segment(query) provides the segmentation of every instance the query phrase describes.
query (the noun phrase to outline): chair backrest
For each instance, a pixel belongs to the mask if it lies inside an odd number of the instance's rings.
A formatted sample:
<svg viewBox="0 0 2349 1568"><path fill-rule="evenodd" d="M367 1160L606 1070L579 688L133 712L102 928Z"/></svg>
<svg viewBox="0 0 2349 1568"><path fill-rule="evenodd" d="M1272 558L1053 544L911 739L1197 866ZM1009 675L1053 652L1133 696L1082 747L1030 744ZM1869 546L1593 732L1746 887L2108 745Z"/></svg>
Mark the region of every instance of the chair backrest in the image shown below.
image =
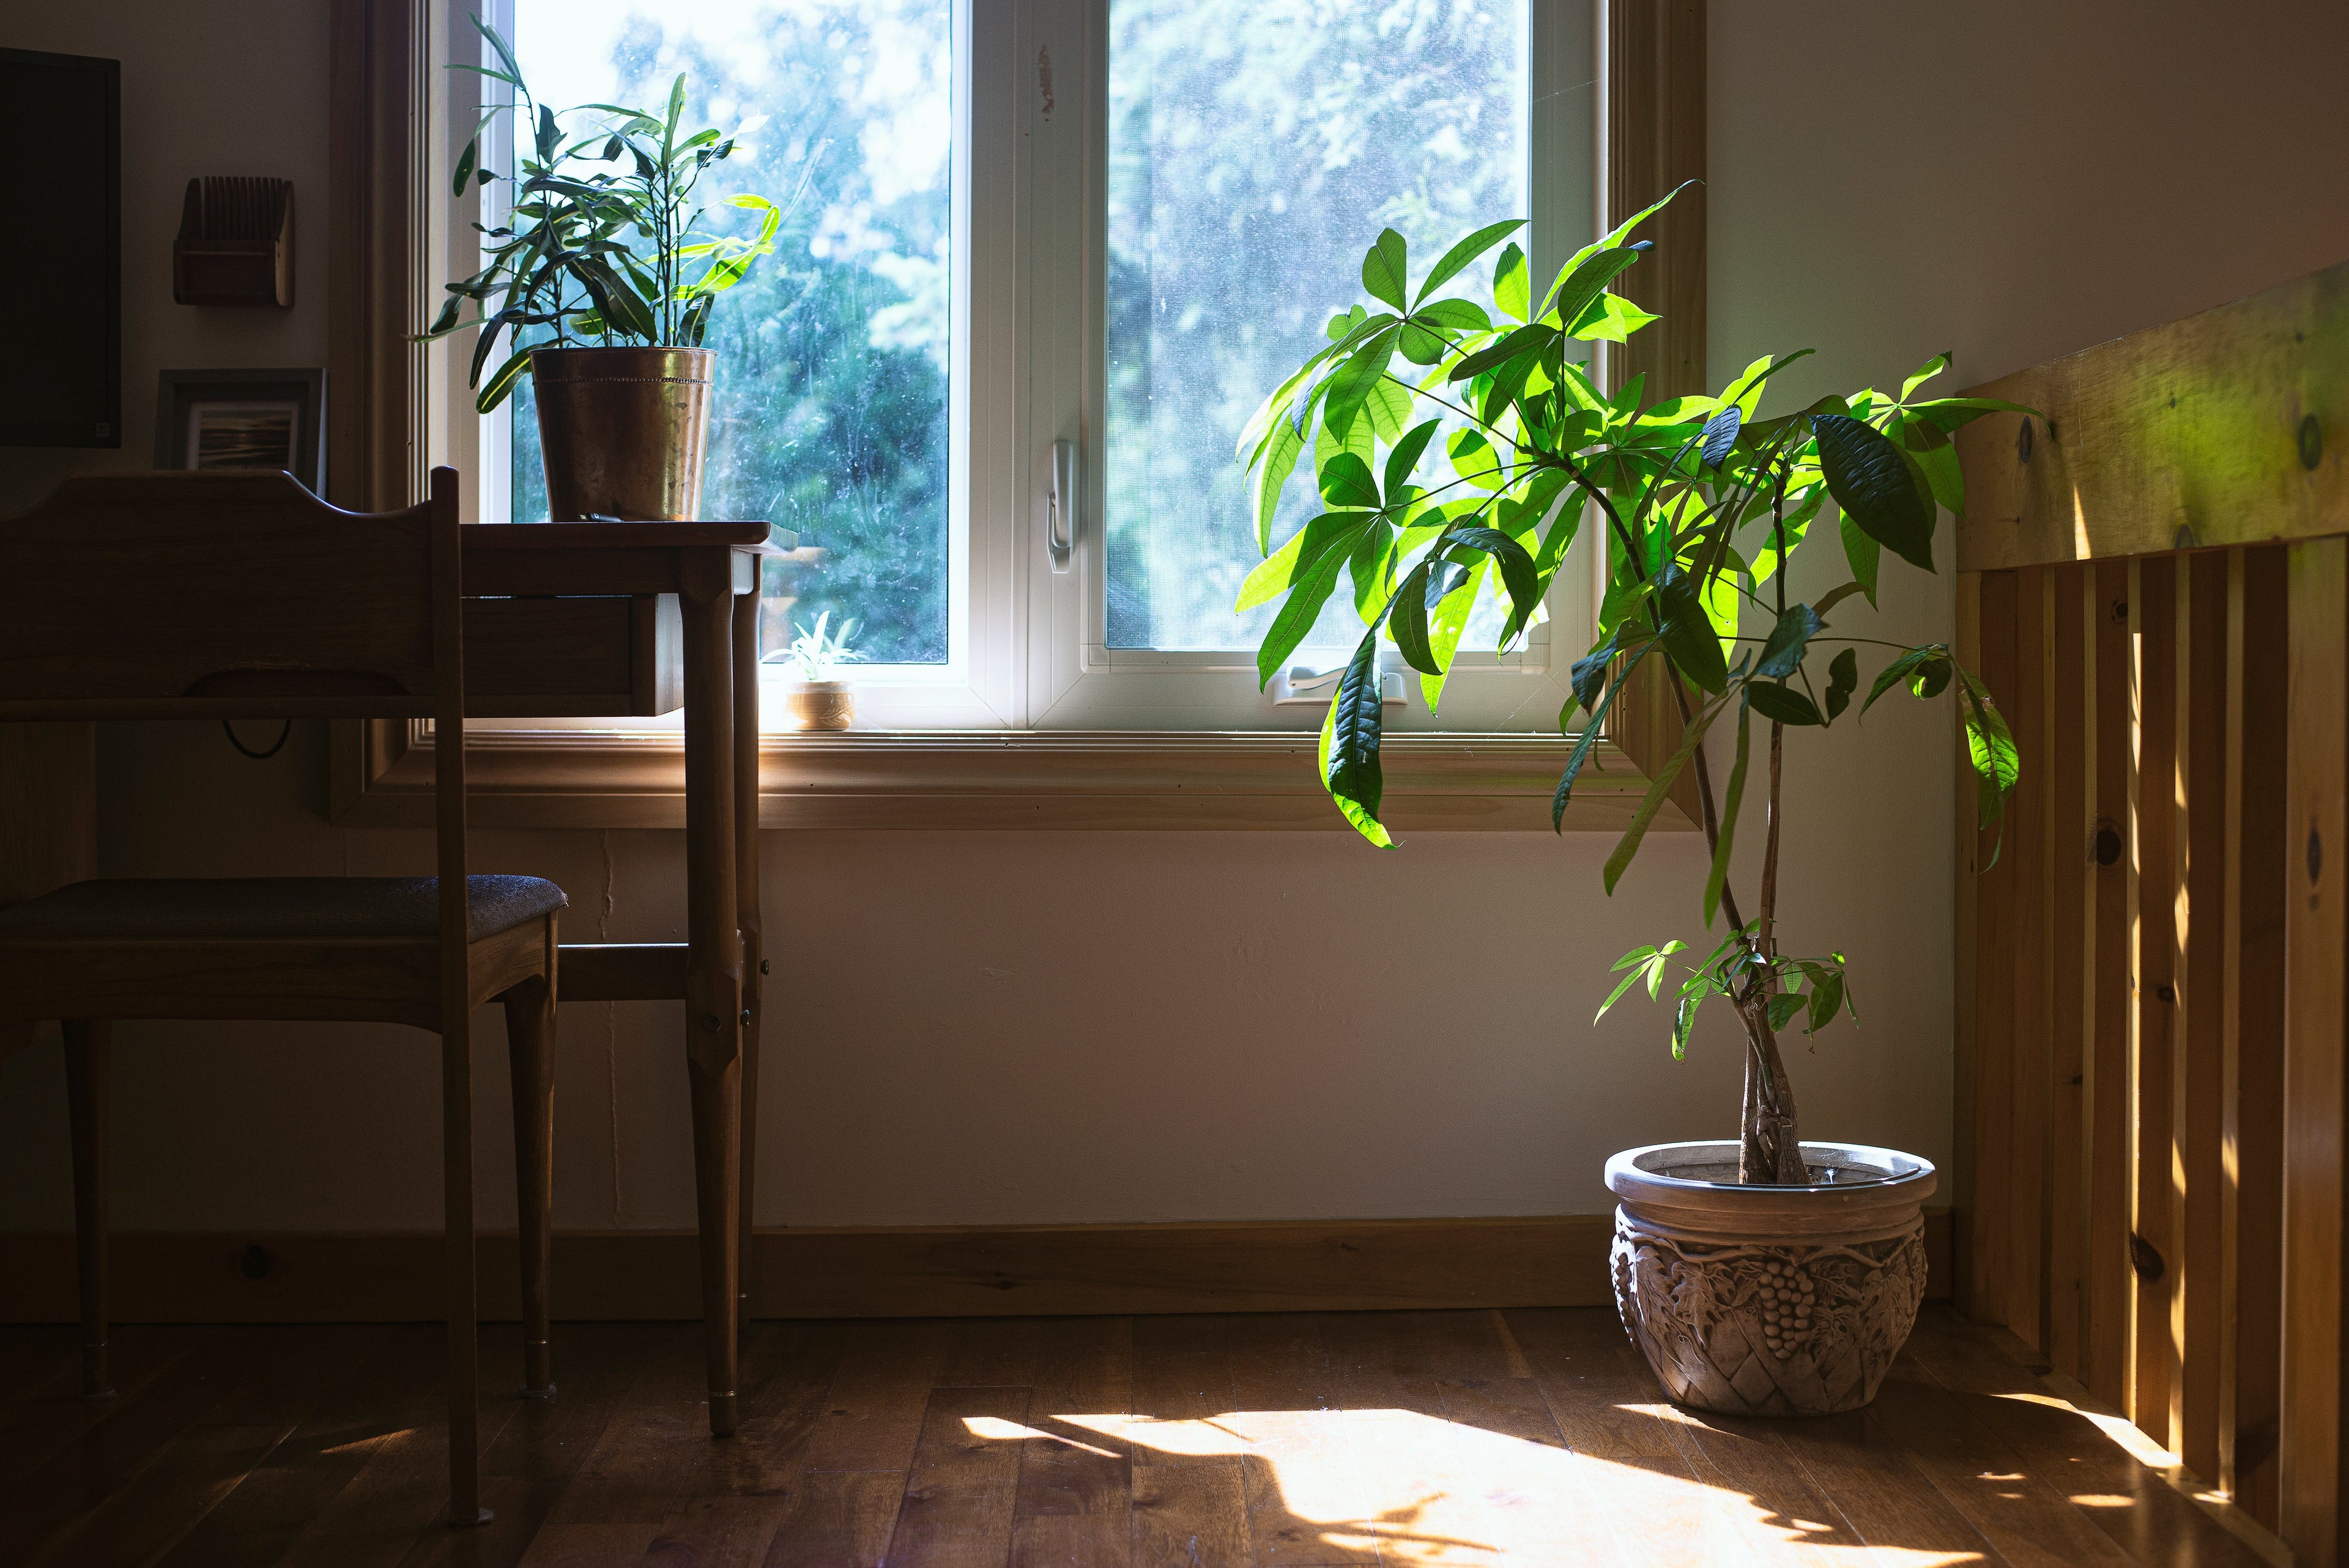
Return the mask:
<svg viewBox="0 0 2349 1568"><path fill-rule="evenodd" d="M461 552L457 472L435 468L426 502L396 513L356 514L323 504L285 472L94 474L68 479L33 510L0 522L0 720L430 717L433 721L443 1029L461 1028L467 1004Z"/></svg>
<svg viewBox="0 0 2349 1568"><path fill-rule="evenodd" d="M0 719L430 716L451 671L439 670L436 628L458 614L459 542L454 472L439 470L428 501L398 513L357 515L324 504L283 472L93 474L68 479L33 510L0 523Z"/></svg>

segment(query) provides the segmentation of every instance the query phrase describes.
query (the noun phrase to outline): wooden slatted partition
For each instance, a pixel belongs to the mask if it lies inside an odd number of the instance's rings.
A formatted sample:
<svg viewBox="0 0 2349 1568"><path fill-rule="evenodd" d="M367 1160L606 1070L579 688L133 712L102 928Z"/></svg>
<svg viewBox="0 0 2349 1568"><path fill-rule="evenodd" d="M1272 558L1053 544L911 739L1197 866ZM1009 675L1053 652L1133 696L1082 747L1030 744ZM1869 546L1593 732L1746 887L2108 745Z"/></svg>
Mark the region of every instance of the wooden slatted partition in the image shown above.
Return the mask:
<svg viewBox="0 0 2349 1568"><path fill-rule="evenodd" d="M1959 800L1957 1301L1976 1320L2001 1324L2174 1454L2204 1491L2226 1494L2238 1526L2271 1528L2301 1565L2341 1563L2344 1546L2344 1224L2349 1177L2349 266L1978 389L2043 412L1985 418L1958 438L1973 511L1959 526L1959 656L1985 679L2014 732L2023 772L2000 829L1977 831L1970 786Z"/></svg>

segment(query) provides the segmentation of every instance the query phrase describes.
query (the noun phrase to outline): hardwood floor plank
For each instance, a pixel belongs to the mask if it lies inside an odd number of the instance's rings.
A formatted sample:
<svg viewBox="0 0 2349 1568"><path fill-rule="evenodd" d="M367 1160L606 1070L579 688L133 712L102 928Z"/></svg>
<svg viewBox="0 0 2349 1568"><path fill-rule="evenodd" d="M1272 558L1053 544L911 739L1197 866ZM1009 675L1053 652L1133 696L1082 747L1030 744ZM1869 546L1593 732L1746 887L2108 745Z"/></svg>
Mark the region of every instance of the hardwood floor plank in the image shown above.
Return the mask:
<svg viewBox="0 0 2349 1568"><path fill-rule="evenodd" d="M1127 1444L1102 1432L1101 1417L1123 1417L1132 1413L1132 1322L1115 1318L1046 1320L1039 1336L1028 1422L1030 1428L1048 1435L1023 1443L1015 1513L1014 1560L1083 1562L1124 1562L1130 1547L1131 1461ZM1084 1524L1045 1524L1045 1520L1081 1519Z"/></svg>
<svg viewBox="0 0 2349 1568"><path fill-rule="evenodd" d="M1754 1557L1663 1427L1670 1409L1651 1376L1632 1376L1619 1355L1629 1344L1613 1313L1601 1308L1512 1310L1504 1314L1565 1441L1585 1463L1590 1491L1604 1500L1624 1558L1665 1563L1752 1563Z"/></svg>
<svg viewBox="0 0 2349 1568"><path fill-rule="evenodd" d="M1698 1480L1712 1488L1721 1506L1732 1512L1759 1561L1820 1568L1845 1559L1863 1543L1787 1452L1767 1434L1767 1418L1745 1418L1682 1411L1669 1425Z"/></svg>
<svg viewBox="0 0 2349 1568"><path fill-rule="evenodd" d="M1237 1408L1229 1345L1220 1321L1200 1316L1161 1316L1132 1318L1132 1412L1135 1419L1133 1459L1137 1466L1174 1467L1194 1463L1237 1468L1237 1459L1229 1449L1195 1454L1185 1442L1151 1443L1147 1429L1150 1422L1191 1422L1226 1415Z"/></svg>
<svg viewBox="0 0 2349 1568"><path fill-rule="evenodd" d="M943 1387L1004 1387L1033 1385L1045 1319L1032 1318L966 1319L957 1323L936 1386Z"/></svg>
<svg viewBox="0 0 2349 1568"><path fill-rule="evenodd" d="M1330 1343L1344 1335L1338 1318L1323 1314L1272 1314L1225 1320L1229 1335L1226 1352L1234 1390L1233 1414L1213 1424L1228 1437L1224 1445L1198 1444L1237 1452L1246 1491L1248 1527L1257 1568L1375 1563L1379 1558L1373 1500L1365 1483L1344 1414L1345 1373Z"/></svg>
<svg viewBox="0 0 2349 1568"><path fill-rule="evenodd" d="M827 1416L810 1440L805 1467L811 1470L907 1470L921 1434L930 1394L954 1337L955 1324L948 1321L905 1320L854 1324L831 1386Z"/></svg>
<svg viewBox="0 0 2349 1568"><path fill-rule="evenodd" d="M2252 1568L2261 1560L2193 1502L2113 1441L2087 1417L2063 1405L2029 1372L1955 1319L1937 1312L1924 1315L1907 1352L1971 1419L2007 1446L2030 1473L2049 1478L2086 1520L2145 1568L2230 1565Z"/></svg>
<svg viewBox="0 0 2349 1568"><path fill-rule="evenodd" d="M1828 1500L1847 1527L1868 1544L1899 1552L1933 1554L1937 1563L1974 1563L1999 1568L2006 1562L1899 1449L1871 1436L1864 1411L1831 1417L1775 1423L1766 1435L1785 1447L1812 1482Z"/></svg>
<svg viewBox="0 0 2349 1568"><path fill-rule="evenodd" d="M1251 1540L1246 1492L1240 1464L1237 1458L1226 1457L1181 1464L1136 1464L1133 1471L1132 1568L1248 1568L1257 1560Z"/></svg>
<svg viewBox="0 0 2349 1568"><path fill-rule="evenodd" d="M1477 1471L1497 1465L1533 1474L1547 1469L1548 1450L1519 1455L1514 1439L1475 1440L1448 1420L1439 1377L1444 1372L1506 1371L1509 1362L1486 1314L1470 1313L1330 1314L1324 1324L1344 1415L1339 1428L1352 1450L1353 1470L1363 1501L1361 1532L1374 1541L1381 1558L1429 1563L1487 1564L1500 1562L1499 1532L1485 1505Z"/></svg>
<svg viewBox="0 0 2349 1568"><path fill-rule="evenodd" d="M763 1568L876 1568L886 1555L905 1489L904 1472L866 1471L809 1472L786 1500L786 1506Z"/></svg>
<svg viewBox="0 0 2349 1568"><path fill-rule="evenodd" d="M437 1522L419 1532L397 1568L513 1568L523 1559L558 1499L564 1482L508 1476L484 1476L481 1490L481 1502L494 1516L486 1525L462 1530Z"/></svg>
<svg viewBox="0 0 2349 1568"><path fill-rule="evenodd" d="M708 1428L707 1380L698 1324L642 1325L646 1346L642 1366L615 1408L602 1434L566 1485L549 1517L550 1524L660 1524L704 1490L718 1463Z"/></svg>
<svg viewBox="0 0 2349 1568"><path fill-rule="evenodd" d="M265 1459L162 1557L155 1568L237 1568L274 1563L359 1473L378 1445L398 1430L404 1406L422 1390L436 1391L444 1364L443 1342L437 1325L402 1325L380 1331L337 1376L321 1380L315 1406Z"/></svg>
<svg viewBox="0 0 2349 1568"><path fill-rule="evenodd" d="M1133 1525L1129 1511L1115 1513L1054 1513L1016 1518L1009 1568L1128 1568L1132 1561Z"/></svg>
<svg viewBox="0 0 2349 1568"><path fill-rule="evenodd" d="M1910 1355L1901 1355L1867 1413L1870 1430L1906 1451L1945 1499L2007 1560L2019 1565L2063 1565L2066 1568L2128 1563L2131 1560L2074 1507L2065 1494L2028 1471L2015 1451L1980 1427Z"/></svg>
<svg viewBox="0 0 2349 1568"><path fill-rule="evenodd" d="M1030 1396L1028 1388L940 1388L933 1390L908 1476L897 1523L888 1547L889 1563L909 1568L999 1568L1008 1558L1019 1487L1022 1444L1017 1435L1025 1429Z"/></svg>
<svg viewBox="0 0 2349 1568"><path fill-rule="evenodd" d="M244 1480L293 1429L289 1427L197 1425L132 1475L107 1501L84 1511L75 1523L53 1535L45 1547L9 1561L31 1568L97 1568L106 1564L145 1564L169 1550Z"/></svg>
<svg viewBox="0 0 2349 1568"><path fill-rule="evenodd" d="M1613 1499L1593 1491L1593 1463L1569 1450L1528 1366L1526 1377L1442 1382L1446 1420L1455 1428L1454 1440L1469 1454L1471 1473L1495 1532L1495 1544L1507 1563L1617 1564L1626 1562L1609 1515Z"/></svg>
<svg viewBox="0 0 2349 1568"><path fill-rule="evenodd" d="M106 1400L84 1400L80 1396L80 1374L78 1356L0 1409L0 1498L4 1498L31 1471L68 1443L137 1406L151 1385L222 1331L212 1328L164 1325L119 1329L111 1335L110 1364L116 1397Z"/></svg>
<svg viewBox="0 0 2349 1568"><path fill-rule="evenodd" d="M666 1521L641 1559L644 1568L734 1568L766 1559L788 1508L781 1497L702 1497Z"/></svg>
<svg viewBox="0 0 2349 1568"><path fill-rule="evenodd" d="M630 1388L642 1374L649 1351L645 1335L631 1324L558 1324L552 1338L556 1367L556 1396L552 1399L522 1399L495 1444L484 1449L482 1465L484 1475L552 1481L566 1480L575 1474L602 1439Z"/></svg>
<svg viewBox="0 0 2349 1568"><path fill-rule="evenodd" d="M75 1327L53 1324L0 1326L0 1408L23 1397L27 1391L61 1374L70 1365L78 1366L77 1348L78 1331Z"/></svg>
<svg viewBox="0 0 2349 1568"><path fill-rule="evenodd" d="M551 1524L543 1525L518 1564L518 1568L636 1568L661 1530L659 1525L645 1523Z"/></svg>

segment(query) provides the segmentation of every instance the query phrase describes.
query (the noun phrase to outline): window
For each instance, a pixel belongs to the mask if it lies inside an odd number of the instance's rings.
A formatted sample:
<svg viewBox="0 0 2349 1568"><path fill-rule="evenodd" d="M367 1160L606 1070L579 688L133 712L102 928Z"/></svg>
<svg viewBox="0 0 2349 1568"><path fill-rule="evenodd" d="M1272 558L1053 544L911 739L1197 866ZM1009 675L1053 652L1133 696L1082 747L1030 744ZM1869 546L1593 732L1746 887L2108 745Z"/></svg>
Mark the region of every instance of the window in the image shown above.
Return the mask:
<svg viewBox="0 0 2349 1568"><path fill-rule="evenodd" d="M884 727L1318 729L1326 691L1312 682L1360 638L1350 607L1334 607L1288 672L1296 691L1258 693L1252 650L1268 612L1233 613L1237 586L1259 558L1233 440L1262 396L1321 339L1322 322L1360 296L1361 251L1383 224L1407 236L1417 270L1472 226L1529 213L1537 272L1586 241L1592 229L1592 24L1588 0L716 0L682 11L637 0L498 0L533 89L553 104L656 102L685 71L697 123L756 126L710 191L755 190L789 206L777 254L716 312L709 345L721 353L704 493L707 514L764 517L799 532L801 549L768 568L763 644L777 649L820 611L857 620L863 717ZM1392 729L1552 731L1593 593L1588 564L1560 575L1548 625L1506 654L1473 631L1439 717L1423 710L1416 681L1397 681ZM533 414L525 393L481 424L486 517L543 515ZM1073 552L1054 569L1054 444L1073 454ZM1276 544L1311 514L1310 473L1297 475L1276 517Z"/></svg>

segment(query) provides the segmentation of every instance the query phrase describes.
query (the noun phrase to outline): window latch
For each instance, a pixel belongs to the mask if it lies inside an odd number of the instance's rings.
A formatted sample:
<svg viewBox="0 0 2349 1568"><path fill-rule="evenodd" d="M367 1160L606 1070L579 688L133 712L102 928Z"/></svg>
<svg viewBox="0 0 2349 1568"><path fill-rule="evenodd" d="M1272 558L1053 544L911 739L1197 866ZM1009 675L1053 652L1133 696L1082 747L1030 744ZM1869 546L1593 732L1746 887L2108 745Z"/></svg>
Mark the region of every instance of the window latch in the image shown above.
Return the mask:
<svg viewBox="0 0 2349 1568"><path fill-rule="evenodd" d="M1269 689L1270 700L1277 705L1316 704L1324 702L1333 696L1345 670L1344 665L1319 672L1307 666L1298 665L1274 674ZM1381 670L1381 706L1407 705L1405 680L1400 670Z"/></svg>
<svg viewBox="0 0 2349 1568"><path fill-rule="evenodd" d="M1053 443L1045 521L1047 548L1053 575L1066 575L1071 568L1076 525L1077 447L1072 440L1059 440Z"/></svg>

